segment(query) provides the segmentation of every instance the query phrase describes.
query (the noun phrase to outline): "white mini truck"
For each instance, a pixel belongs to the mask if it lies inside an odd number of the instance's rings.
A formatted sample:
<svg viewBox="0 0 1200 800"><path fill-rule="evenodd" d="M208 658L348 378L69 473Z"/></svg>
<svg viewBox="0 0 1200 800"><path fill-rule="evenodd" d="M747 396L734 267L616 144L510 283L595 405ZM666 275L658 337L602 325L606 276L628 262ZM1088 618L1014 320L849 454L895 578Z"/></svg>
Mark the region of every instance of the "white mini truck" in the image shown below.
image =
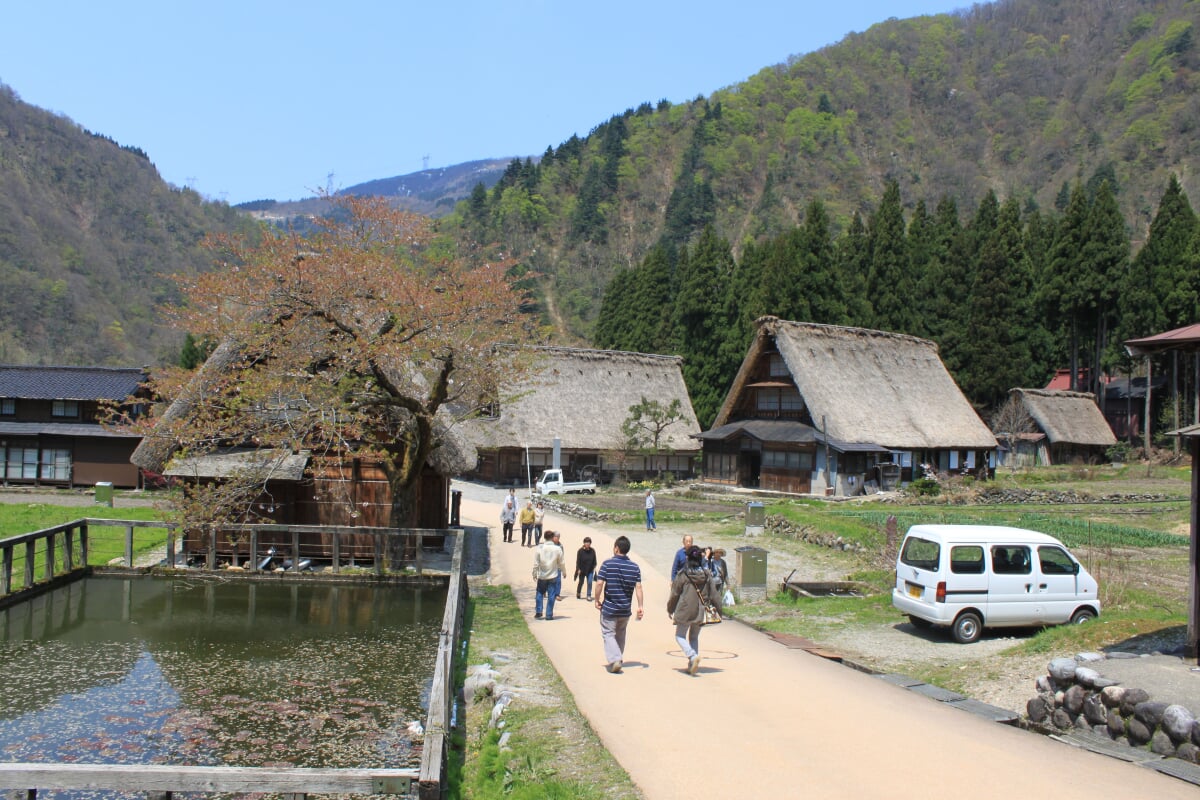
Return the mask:
<svg viewBox="0 0 1200 800"><path fill-rule="evenodd" d="M1013 527L974 525L914 525L906 535L896 562L896 580L891 602L918 627L948 626L955 640L963 644L977 641L984 628L1021 627L1083 622L1100 615L1097 582L1059 540L1045 534Z"/></svg>
<svg viewBox="0 0 1200 800"><path fill-rule="evenodd" d="M592 481L583 481L569 482L565 481L562 470L556 468L545 470L537 481L535 487L538 493L545 495L579 493L585 493L594 494L596 489L596 483Z"/></svg>

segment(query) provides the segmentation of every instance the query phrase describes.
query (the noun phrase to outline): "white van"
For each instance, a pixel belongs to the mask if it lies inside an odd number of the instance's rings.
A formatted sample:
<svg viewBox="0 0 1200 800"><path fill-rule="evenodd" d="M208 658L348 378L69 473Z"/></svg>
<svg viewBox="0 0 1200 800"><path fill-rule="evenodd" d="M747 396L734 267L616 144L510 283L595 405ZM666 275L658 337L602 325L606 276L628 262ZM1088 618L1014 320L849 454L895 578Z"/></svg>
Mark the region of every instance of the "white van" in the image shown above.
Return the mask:
<svg viewBox="0 0 1200 800"><path fill-rule="evenodd" d="M984 628L1027 626L1085 622L1100 614L1097 582L1059 541L1045 534L1012 527L975 525L913 525L907 533L897 559L892 603L918 627L949 626L956 641L963 643L976 642Z"/></svg>

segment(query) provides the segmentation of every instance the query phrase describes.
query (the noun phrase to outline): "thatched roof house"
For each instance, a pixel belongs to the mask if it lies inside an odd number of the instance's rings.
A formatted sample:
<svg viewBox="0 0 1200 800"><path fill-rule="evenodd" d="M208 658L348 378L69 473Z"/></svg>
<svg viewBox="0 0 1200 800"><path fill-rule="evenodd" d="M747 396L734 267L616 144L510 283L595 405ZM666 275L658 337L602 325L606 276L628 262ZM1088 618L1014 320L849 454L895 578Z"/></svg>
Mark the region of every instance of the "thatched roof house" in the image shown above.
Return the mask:
<svg viewBox="0 0 1200 800"><path fill-rule="evenodd" d="M1036 448L1032 463L1046 465L1076 461L1095 462L1102 458L1106 449L1116 443L1116 438L1092 394L1070 391L1016 388L1009 393L1021 406L1041 435L1035 442ZM1017 458L1018 466L1023 459Z"/></svg>
<svg viewBox="0 0 1200 800"><path fill-rule="evenodd" d="M997 443L939 359L936 343L916 337L872 330L787 321L767 316L756 321L757 333L712 428L703 434L705 479L796 492L859 494L867 488L910 479L923 463L943 472L987 471Z"/></svg>
<svg viewBox="0 0 1200 800"><path fill-rule="evenodd" d="M318 457L304 449L289 454L270 448L249 448L240 442L225 442L212 452L191 453L185 458L179 457L180 445L171 432L174 426L194 416L200 399L217 388L238 355L237 345L227 341L218 346L175 400L162 413L154 430L142 439L130 461L145 470L181 480L214 481L253 477L269 488L272 499L259 505L270 512L258 514L281 524L389 527L392 492L378 461L351 452ZM454 426L451 412L444 408L438 411L434 429L437 443L422 471L413 526L425 528L446 528L450 522L450 481L477 461L473 443Z"/></svg>
<svg viewBox="0 0 1200 800"><path fill-rule="evenodd" d="M553 464L555 440L560 442L559 463L570 477L606 478L618 473L634 477L668 471L678 476L692 475L699 447L693 436L700 431L682 375L680 357L627 352L557 347L524 348L533 359L532 368L520 385L503 387L512 397L500 401L490 414L461 423L480 454L474 477L499 484L522 484ZM655 401L665 408L678 399L681 418L663 429L655 453L633 452L625 445L621 425L630 415L630 408L645 400Z"/></svg>

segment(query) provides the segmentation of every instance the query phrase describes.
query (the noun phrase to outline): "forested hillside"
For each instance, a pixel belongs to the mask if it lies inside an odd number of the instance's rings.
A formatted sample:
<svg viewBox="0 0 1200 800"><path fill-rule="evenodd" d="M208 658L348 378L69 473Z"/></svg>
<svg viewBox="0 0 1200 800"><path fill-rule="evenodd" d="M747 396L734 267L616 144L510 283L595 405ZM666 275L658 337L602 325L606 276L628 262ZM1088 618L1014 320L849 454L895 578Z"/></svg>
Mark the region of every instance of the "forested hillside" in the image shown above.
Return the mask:
<svg viewBox="0 0 1200 800"><path fill-rule="evenodd" d="M173 297L173 286L163 275L210 267L212 257L198 245L206 233L234 230L248 221L226 205L205 202L195 191L168 187L144 152L86 131L70 120L24 103L10 87L0 87L0 363L48 364L139 365L177 359L182 341L159 324L156 305Z"/></svg>
<svg viewBox="0 0 1200 800"><path fill-rule="evenodd" d="M964 221L974 218L983 202L1014 203L1024 227L1029 212L1066 213L1073 186L1085 185L1088 208L1102 179L1107 177L1121 234L1138 249L1173 173L1186 194L1200 197L1200 177L1187 167L1197 148L1194 128L1200 119L1195 32L1200 3L1183 0L1004 0L949 15L887 21L821 50L766 69L744 81L685 104L649 103L610 118L588 134L547 149L539 162L515 162L491 192L480 189L459 209L455 223L474 240L501 242L544 278L545 312L567 339L590 340L604 291L618 268L637 268L658 245L667 249L667 275L675 276L674 252L702 246L702 230L729 244L732 261L808 223L804 209L819 201L833 240L850 234L883 206L885 190L894 183L898 204L891 225L909 225L921 201L929 214L946 197ZM896 285L866 284L866 296L886 291L900 307L914 304L904 281ZM934 321L918 320L915 329L936 334Z"/></svg>

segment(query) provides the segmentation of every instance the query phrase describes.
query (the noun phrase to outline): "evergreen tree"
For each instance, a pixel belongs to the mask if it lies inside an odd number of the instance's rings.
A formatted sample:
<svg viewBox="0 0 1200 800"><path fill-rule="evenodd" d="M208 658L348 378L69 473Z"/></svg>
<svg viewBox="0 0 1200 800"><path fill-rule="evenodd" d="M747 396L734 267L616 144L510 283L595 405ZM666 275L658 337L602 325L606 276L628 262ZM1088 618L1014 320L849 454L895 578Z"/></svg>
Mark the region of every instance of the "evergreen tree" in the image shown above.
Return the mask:
<svg viewBox="0 0 1200 800"><path fill-rule="evenodd" d="M798 286L799 291L796 302L804 319L824 324L846 325L849 321L847 308L843 295L843 286L836 271L836 256L832 238L830 221L824 205L820 200L813 199L807 206L802 231L801 249L799 254L801 261L801 280Z"/></svg>
<svg viewBox="0 0 1200 800"><path fill-rule="evenodd" d="M182 346L178 363L183 370L193 370L200 366L208 359L215 347L211 339L204 337L198 339L190 332L185 335L184 342Z"/></svg>
<svg viewBox="0 0 1200 800"><path fill-rule="evenodd" d="M616 270L605 289L592 334L592 342L596 348L621 350L628 349L625 337L631 326L632 305L629 301L635 281L634 271L628 268L621 267Z"/></svg>
<svg viewBox="0 0 1200 800"><path fill-rule="evenodd" d="M1032 315L1029 303L1030 285L1021 232L1019 204L1011 197L995 214L995 224L990 224L993 209L989 209L977 233L979 237L974 281L969 295L966 329L966 358L959 374L960 385L969 398L979 407L998 408L1011 389L1023 384L1029 360L1028 342L1026 331ZM989 191L990 205L995 206L995 196Z"/></svg>
<svg viewBox="0 0 1200 800"><path fill-rule="evenodd" d="M926 335L938 344L941 358L949 371L957 376L965 362L969 289L974 283L974 257L968 250L968 239L960 223L957 206L953 199L943 195L935 210L927 243L928 259L918 287L918 305L922 310L922 328Z"/></svg>
<svg viewBox="0 0 1200 800"><path fill-rule="evenodd" d="M867 287L870 253L867 231L860 214L855 212L846 231L838 241L836 248L836 260L838 279L842 286L846 309L847 324L856 327L870 327L873 314Z"/></svg>
<svg viewBox="0 0 1200 800"><path fill-rule="evenodd" d="M800 290L802 264L801 255L803 232L797 227L789 232L777 237L766 246L765 258L761 261L759 284L749 295L749 303L758 312L755 317L767 314L790 320L806 320L805 313L799 307L798 297Z"/></svg>
<svg viewBox="0 0 1200 800"><path fill-rule="evenodd" d="M910 332L915 335L927 338L931 336L930 319L935 311L931 307L932 297L923 291L927 286L929 272L935 266L936 231L934 220L929 214L924 199L918 201L908 225L907 236L908 256L910 267L914 275L921 276L917 284L911 301L914 312L914 329Z"/></svg>
<svg viewBox="0 0 1200 800"><path fill-rule="evenodd" d="M916 328L912 304L915 283L908 264L905 230L899 186L894 180L888 182L883 198L869 222L870 265L868 283L873 314L872 327L880 330L907 333Z"/></svg>
<svg viewBox="0 0 1200 800"><path fill-rule="evenodd" d="M1091 281L1090 314L1088 320L1091 337L1090 368L1086 390L1096 394L1103 406L1100 377L1106 365L1105 358L1109 344L1110 331L1117 320L1117 306L1120 290L1128 281L1130 246L1128 234L1110 183L1104 179L1098 188L1087 219L1085 244L1080 256L1090 273Z"/></svg>
<svg viewBox="0 0 1200 800"><path fill-rule="evenodd" d="M638 269L634 271L631 293L626 303L631 307L628 317L628 334L625 339L627 349L648 353L660 353L669 352L671 345L671 330L673 269L669 249L662 244L651 249Z"/></svg>
<svg viewBox="0 0 1200 800"><path fill-rule="evenodd" d="M1120 312L1119 340L1148 336L1188 324L1196 321L1197 278L1187 256L1198 231L1197 217L1176 177L1172 174L1151 224L1146 242L1133 260L1132 267L1124 284L1119 303Z"/></svg>
<svg viewBox="0 0 1200 800"><path fill-rule="evenodd" d="M1080 258L1084 246L1089 209L1084 190L1078 184L1072 189L1065 213L1057 222L1044 267L1045 271L1041 281L1040 304L1050 329L1066 341L1072 390L1081 390L1078 381L1081 334L1085 334L1091 294L1091 277Z"/></svg>
<svg viewBox="0 0 1200 800"><path fill-rule="evenodd" d="M684 357L683 372L701 428L708 426L716 415L737 366L731 372L721 359L721 345L728 332L728 325L724 317L723 288L732 275L734 262L729 244L717 235L712 225L705 227L687 260L680 263L679 288L674 311L674 326L678 352Z"/></svg>

